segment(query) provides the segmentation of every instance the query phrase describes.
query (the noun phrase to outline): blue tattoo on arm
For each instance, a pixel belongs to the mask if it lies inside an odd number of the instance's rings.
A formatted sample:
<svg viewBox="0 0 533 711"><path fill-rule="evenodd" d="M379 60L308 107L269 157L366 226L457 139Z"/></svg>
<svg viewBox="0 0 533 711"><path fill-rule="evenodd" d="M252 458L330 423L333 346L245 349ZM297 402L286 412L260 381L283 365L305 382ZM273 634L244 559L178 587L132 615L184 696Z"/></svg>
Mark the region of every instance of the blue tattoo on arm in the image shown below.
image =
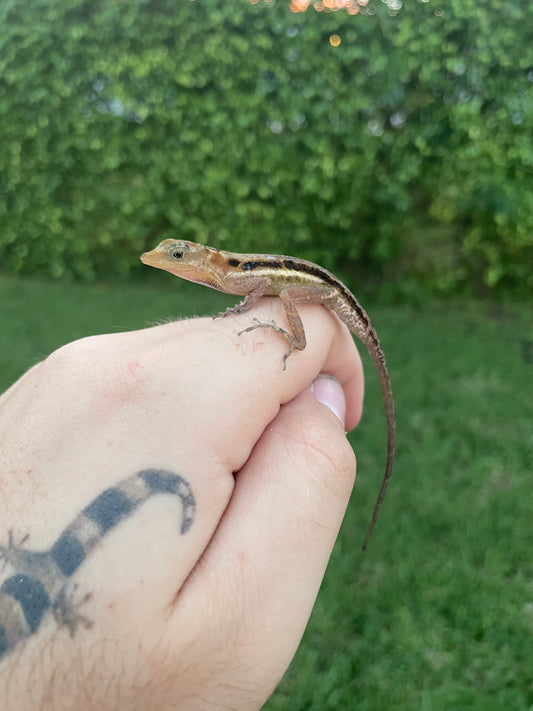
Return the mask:
<svg viewBox="0 0 533 711"><path fill-rule="evenodd" d="M193 523L196 507L195 499L189 483L180 476L164 470L147 469L127 478L103 492L78 514L60 535L48 551L31 551L21 547L27 536L17 545L10 532L8 544L0 547L0 559L13 568L15 572L0 585L0 660L17 645L37 631L46 614L51 613L59 625L67 627L72 637L79 623L90 627L91 621L77 612L76 608L91 596L86 594L76 605L68 599L67 586L69 580L83 563L92 549L102 541L106 534L133 514L141 504L157 494L175 495L180 499L182 508L180 534L185 534Z"/></svg>

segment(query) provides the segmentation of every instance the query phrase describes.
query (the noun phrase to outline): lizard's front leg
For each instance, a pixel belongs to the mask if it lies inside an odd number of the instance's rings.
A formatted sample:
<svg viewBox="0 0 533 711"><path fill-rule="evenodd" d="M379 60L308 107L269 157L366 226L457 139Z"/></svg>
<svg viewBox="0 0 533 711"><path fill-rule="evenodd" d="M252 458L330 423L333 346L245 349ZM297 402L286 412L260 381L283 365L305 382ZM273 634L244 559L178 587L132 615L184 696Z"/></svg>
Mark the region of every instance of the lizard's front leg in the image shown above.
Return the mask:
<svg viewBox="0 0 533 711"><path fill-rule="evenodd" d="M290 332L278 326L274 321L267 323L257 321L255 325L251 326L240 331L238 335L244 332L252 331L258 328L268 328L274 330L285 338L289 344L290 348L283 356L283 370L286 370L286 362L288 358L294 350L304 350L306 346L306 339L304 327L300 316L296 307L296 302L305 303L326 303L332 296L330 287L314 286L307 286L305 287L294 287L285 289L280 292L279 296L284 306L288 322L290 328Z"/></svg>
<svg viewBox="0 0 533 711"><path fill-rule="evenodd" d="M264 294L267 288L269 282L266 279L264 282L260 282L241 302L232 307L228 307L225 311L212 318L223 318L229 315L243 314L253 308Z"/></svg>

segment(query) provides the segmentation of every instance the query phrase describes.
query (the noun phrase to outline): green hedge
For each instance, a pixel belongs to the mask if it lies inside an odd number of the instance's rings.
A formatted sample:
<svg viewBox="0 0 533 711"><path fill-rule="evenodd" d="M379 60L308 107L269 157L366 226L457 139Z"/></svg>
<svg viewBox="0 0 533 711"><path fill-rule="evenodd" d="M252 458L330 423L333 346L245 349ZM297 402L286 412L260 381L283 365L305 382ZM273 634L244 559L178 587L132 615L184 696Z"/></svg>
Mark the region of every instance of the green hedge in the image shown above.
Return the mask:
<svg viewBox="0 0 533 711"><path fill-rule="evenodd" d="M386 280L396 276L444 290L469 282L533 288L533 4L488 0L405 0L405 7L371 0L366 14L289 12L288 3L206 0L4 0L0 5L0 262L4 270L90 278L97 274L129 272L142 250L167 236L178 236L241 251L277 251L302 255L333 268L355 265ZM341 36L339 47L329 44L332 32Z"/></svg>

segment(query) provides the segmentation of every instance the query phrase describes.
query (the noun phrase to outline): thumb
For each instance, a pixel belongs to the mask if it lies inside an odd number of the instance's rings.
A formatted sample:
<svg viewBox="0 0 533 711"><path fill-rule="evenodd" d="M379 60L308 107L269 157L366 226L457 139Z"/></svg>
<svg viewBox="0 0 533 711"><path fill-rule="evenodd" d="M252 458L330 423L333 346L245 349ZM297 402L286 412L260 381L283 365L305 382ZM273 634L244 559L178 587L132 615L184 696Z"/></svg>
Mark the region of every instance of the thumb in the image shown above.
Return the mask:
<svg viewBox="0 0 533 711"><path fill-rule="evenodd" d="M225 683L234 672L234 684L250 683L249 659L262 660L254 670L258 690L263 689L266 699L281 677L295 652L308 620L326 568L348 501L355 475L355 458L344 432L342 421L345 408L342 388L335 379L320 378L313 387L283 406L257 442L246 464L236 477L236 485L229 505L199 567L192 575L181 594L192 594L196 584L217 590L215 604L226 608L225 612L217 609L217 616L224 621L225 629L216 631L227 641L223 648L235 659L224 665ZM316 399L315 393L327 407Z"/></svg>

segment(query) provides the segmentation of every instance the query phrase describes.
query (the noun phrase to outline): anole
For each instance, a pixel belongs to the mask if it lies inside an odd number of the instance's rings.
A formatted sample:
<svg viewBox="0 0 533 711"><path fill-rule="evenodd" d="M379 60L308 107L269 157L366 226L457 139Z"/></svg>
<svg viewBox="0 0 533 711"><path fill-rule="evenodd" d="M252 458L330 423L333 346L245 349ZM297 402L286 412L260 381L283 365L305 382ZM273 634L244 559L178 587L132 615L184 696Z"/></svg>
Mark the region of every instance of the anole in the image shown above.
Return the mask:
<svg viewBox="0 0 533 711"><path fill-rule="evenodd" d="M262 296L278 296L284 305L290 331L281 328L274 323L258 322L238 334L260 328L273 329L287 340L290 348L283 357L283 370L287 359L295 349L302 350L306 347L305 331L297 307L298 303L313 303L322 304L335 313L348 328L365 345L377 368L384 401L387 420L388 440L386 471L363 546L365 550L376 523L392 471L395 452L395 440L396 426L391 386L384 355L378 336L368 316L351 291L329 271L309 261L292 257L261 254L241 254L228 252L187 241L166 239L153 250L142 255L141 260L145 264L168 271L189 281L205 285L228 294L245 296L243 301L220 315L241 314L250 310Z"/></svg>

